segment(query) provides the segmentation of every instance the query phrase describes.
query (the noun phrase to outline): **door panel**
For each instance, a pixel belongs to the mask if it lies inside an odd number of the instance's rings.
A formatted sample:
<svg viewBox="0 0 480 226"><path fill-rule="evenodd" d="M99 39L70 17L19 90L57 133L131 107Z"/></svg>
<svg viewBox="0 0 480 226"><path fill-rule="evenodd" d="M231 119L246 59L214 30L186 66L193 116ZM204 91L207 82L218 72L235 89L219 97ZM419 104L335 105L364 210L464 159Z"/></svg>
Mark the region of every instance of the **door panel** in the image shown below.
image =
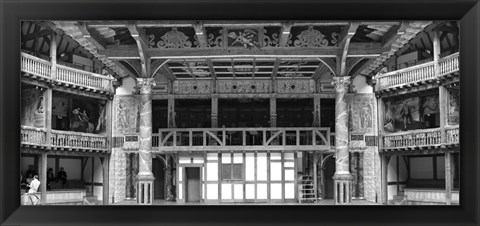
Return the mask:
<svg viewBox="0 0 480 226"><path fill-rule="evenodd" d="M200 193L200 168L198 167L186 167L186 183L186 201L189 202L199 202L201 198Z"/></svg>

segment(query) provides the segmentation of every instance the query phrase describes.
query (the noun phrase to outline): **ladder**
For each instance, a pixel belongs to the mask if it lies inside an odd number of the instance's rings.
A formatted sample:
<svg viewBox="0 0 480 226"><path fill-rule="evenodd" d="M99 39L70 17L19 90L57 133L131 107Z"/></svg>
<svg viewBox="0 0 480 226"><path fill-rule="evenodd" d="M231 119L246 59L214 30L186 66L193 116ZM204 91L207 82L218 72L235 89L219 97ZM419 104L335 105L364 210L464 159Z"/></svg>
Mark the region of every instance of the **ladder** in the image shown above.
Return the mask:
<svg viewBox="0 0 480 226"><path fill-rule="evenodd" d="M313 178L311 175L302 175L300 180L299 193L299 203L303 203L312 202L316 203L317 199L317 196Z"/></svg>

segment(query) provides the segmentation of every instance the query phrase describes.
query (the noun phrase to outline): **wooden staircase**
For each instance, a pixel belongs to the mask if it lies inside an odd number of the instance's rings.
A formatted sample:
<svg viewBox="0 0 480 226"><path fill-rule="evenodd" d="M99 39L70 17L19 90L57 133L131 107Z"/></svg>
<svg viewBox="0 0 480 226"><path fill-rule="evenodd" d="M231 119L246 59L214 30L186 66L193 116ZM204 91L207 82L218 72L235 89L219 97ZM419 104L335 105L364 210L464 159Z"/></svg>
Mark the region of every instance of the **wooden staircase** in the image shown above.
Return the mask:
<svg viewBox="0 0 480 226"><path fill-rule="evenodd" d="M309 202L316 203L317 199L317 195L315 190L315 186L313 178L311 175L302 175L300 180L299 189L299 203L305 203Z"/></svg>

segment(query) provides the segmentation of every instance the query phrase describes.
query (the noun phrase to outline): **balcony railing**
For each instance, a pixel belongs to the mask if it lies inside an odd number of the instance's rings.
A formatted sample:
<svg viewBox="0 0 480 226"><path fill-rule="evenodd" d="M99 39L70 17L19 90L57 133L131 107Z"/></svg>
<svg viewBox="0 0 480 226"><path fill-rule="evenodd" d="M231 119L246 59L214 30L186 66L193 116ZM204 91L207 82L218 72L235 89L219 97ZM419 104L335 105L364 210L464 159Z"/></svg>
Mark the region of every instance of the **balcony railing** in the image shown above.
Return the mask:
<svg viewBox="0 0 480 226"><path fill-rule="evenodd" d="M44 128L39 128L23 126L21 128L21 142L22 144L33 145L44 145L46 142L46 129Z"/></svg>
<svg viewBox="0 0 480 226"><path fill-rule="evenodd" d="M403 69L390 72L383 74L377 77L377 82L376 89L378 91L391 88L400 87L405 85L410 84L427 81L431 79L435 79L437 76L435 73L434 61L429 62L414 66ZM439 76L443 76L447 74L459 71L459 53L455 53L439 60Z"/></svg>
<svg viewBox="0 0 480 226"><path fill-rule="evenodd" d="M417 130L401 132L389 134L383 134L383 142L384 146L383 147L387 149L392 148L400 148L415 147L419 148L429 146L433 146L442 144L441 139L441 132L440 128L435 128L433 129Z"/></svg>
<svg viewBox="0 0 480 226"><path fill-rule="evenodd" d="M459 127L457 124L456 126L448 127L445 129L446 133L446 143L449 144L458 144L459 142Z"/></svg>
<svg viewBox="0 0 480 226"><path fill-rule="evenodd" d="M278 146L294 148L294 147L300 150L309 149L305 146L311 146L308 148L317 150L321 149L330 150L331 143L330 128L192 128L190 129L160 129L157 133L152 135L152 147L160 147L164 150L173 149L182 149L182 147L188 147L192 150L200 149L206 147L214 149L218 149L224 147L254 147L268 149L282 149Z"/></svg>
<svg viewBox="0 0 480 226"><path fill-rule="evenodd" d="M21 53L21 70L30 74L45 78L51 78L51 62L42 59L25 53Z"/></svg>
<svg viewBox="0 0 480 226"><path fill-rule="evenodd" d="M42 146L52 148L80 149L90 149L101 150L105 151L108 150L107 143L107 136L103 135L93 134L77 132L65 131L51 130L51 138L49 143L47 140L47 130L44 128L38 128L26 126L21 126L21 143L25 145L36 146Z"/></svg>
<svg viewBox="0 0 480 226"><path fill-rule="evenodd" d="M61 82L73 86L77 86L83 89L89 89L109 92L113 92L113 88L112 83L114 79L106 76L69 67L62 65L56 64L56 77L52 77L51 72L52 65L51 62L47 61L31 55L25 53L21 53L21 70L30 74L38 76L42 78L51 79L52 81Z"/></svg>

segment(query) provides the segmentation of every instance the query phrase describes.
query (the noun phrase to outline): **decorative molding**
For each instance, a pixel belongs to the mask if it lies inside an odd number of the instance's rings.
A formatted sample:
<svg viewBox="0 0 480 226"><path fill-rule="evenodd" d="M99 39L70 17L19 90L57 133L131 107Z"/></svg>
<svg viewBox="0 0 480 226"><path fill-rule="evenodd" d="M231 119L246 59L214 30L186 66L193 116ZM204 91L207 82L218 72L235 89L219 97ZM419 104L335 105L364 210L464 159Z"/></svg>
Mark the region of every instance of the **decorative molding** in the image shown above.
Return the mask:
<svg viewBox="0 0 480 226"><path fill-rule="evenodd" d="M201 81L203 80L198 80L180 81L178 80L174 82L174 93L177 94L207 94L212 92L212 82L211 80Z"/></svg>
<svg viewBox="0 0 480 226"><path fill-rule="evenodd" d="M313 93L315 89L315 85L313 80L277 80L277 92L280 93Z"/></svg>
<svg viewBox="0 0 480 226"><path fill-rule="evenodd" d="M253 29L227 29L228 45L230 47L242 47L249 49L257 49L260 47L259 42L259 29L255 29L251 28Z"/></svg>
<svg viewBox="0 0 480 226"><path fill-rule="evenodd" d="M351 82L350 80L350 76L343 76L341 77L333 77L332 80L334 80L330 83L334 86L336 92L347 92L348 90L348 88Z"/></svg>
<svg viewBox="0 0 480 226"><path fill-rule="evenodd" d="M270 93L271 80L217 80L217 91L220 93Z"/></svg>
<svg viewBox="0 0 480 226"><path fill-rule="evenodd" d="M330 83L319 83L319 91L321 92L330 93L334 93L335 91L335 87Z"/></svg>
<svg viewBox="0 0 480 226"><path fill-rule="evenodd" d="M270 29L264 28L263 29L263 42L262 46L265 47L278 47L279 45L279 33L275 32L271 32Z"/></svg>
<svg viewBox="0 0 480 226"><path fill-rule="evenodd" d="M210 47L222 47L224 46L223 41L224 43L223 33L223 29L216 31L209 32L209 30L207 27L206 31L210 33L207 34L207 46Z"/></svg>

